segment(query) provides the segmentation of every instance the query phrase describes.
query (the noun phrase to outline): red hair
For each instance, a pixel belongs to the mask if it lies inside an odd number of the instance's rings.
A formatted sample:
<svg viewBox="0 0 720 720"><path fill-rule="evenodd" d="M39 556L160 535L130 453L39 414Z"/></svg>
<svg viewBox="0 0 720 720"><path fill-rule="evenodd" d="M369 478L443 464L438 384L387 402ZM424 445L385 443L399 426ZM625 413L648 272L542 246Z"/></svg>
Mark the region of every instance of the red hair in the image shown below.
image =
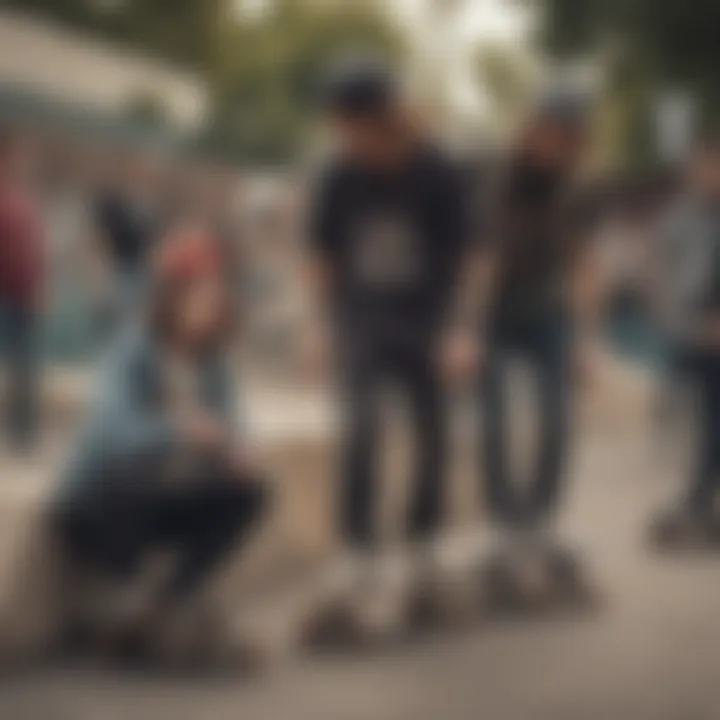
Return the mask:
<svg viewBox="0 0 720 720"><path fill-rule="evenodd" d="M161 245L153 260L154 280L150 311L151 323L157 333L164 336L173 335L177 320L177 312L181 298L185 295L196 280L209 277L215 279L223 285L225 294L225 307L222 318L212 344L220 344L234 334L237 324L237 314L224 269L220 247L210 235L199 232L179 232L168 236Z"/></svg>
<svg viewBox="0 0 720 720"><path fill-rule="evenodd" d="M222 274L222 265L218 245L210 235L197 232L181 232L168 236L162 244L154 262L155 271L160 281L174 281L189 280L201 276Z"/></svg>

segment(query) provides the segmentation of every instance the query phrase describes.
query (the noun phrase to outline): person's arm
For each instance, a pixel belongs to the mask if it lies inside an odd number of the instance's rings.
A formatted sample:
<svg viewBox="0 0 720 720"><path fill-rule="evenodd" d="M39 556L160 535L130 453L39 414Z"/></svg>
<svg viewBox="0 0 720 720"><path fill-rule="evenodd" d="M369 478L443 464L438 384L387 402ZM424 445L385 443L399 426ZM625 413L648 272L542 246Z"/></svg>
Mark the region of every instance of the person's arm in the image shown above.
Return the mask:
<svg viewBox="0 0 720 720"><path fill-rule="evenodd" d="M336 255L340 239L340 203L339 181L334 173L327 173L315 186L310 203L306 227L307 233L308 254L304 264L304 283L309 301L310 322L303 332L302 363L312 374L328 363L330 323L329 310L332 306L334 297L334 286L336 282Z"/></svg>
<svg viewBox="0 0 720 720"><path fill-rule="evenodd" d="M600 370L599 360L602 341L606 293L600 253L599 228L599 209L592 199L577 207L568 229L569 254L568 303L574 338L577 348L575 354L575 372L580 382L595 381Z"/></svg>
<svg viewBox="0 0 720 720"><path fill-rule="evenodd" d="M111 259L108 251L109 241L104 237L102 227L93 208L89 206L84 208L81 233L77 240L76 254L84 272L83 276L89 293L94 301L102 300L108 295L111 284Z"/></svg>
<svg viewBox="0 0 720 720"><path fill-rule="evenodd" d="M594 341L599 337L602 331L603 307L604 296L602 276L597 245L589 238L585 238L580 241L580 247L574 251L571 266L570 289L570 303L573 325L579 337Z"/></svg>
<svg viewBox="0 0 720 720"><path fill-rule="evenodd" d="M142 330L125 330L114 348L98 389L90 419L91 430L98 441L104 445L104 451L115 457L156 457L175 452L179 448L189 446L202 450L220 449L231 440L231 428L213 414L212 410L207 413L200 411L181 417L168 413L162 401L162 370L155 352L142 337ZM212 397L208 400L220 402L225 388L219 383L208 388ZM222 401L232 402L232 398L223 397Z"/></svg>
<svg viewBox="0 0 720 720"><path fill-rule="evenodd" d="M480 339L482 335L492 291L495 261L490 219L494 218L488 199L484 193L471 193L463 192L454 203L451 215L461 219L461 225L456 224L455 231L459 243L458 268L454 284L451 289L452 293L443 346L441 350L443 369L451 377L458 379L467 375L479 362L481 355Z"/></svg>
<svg viewBox="0 0 720 720"><path fill-rule="evenodd" d="M460 271L456 290L454 294L453 307L451 315L451 326L459 330L469 330L476 332L485 326L486 317L492 293L495 266L496 264L494 254L490 247L484 247L481 240L463 252Z"/></svg>
<svg viewBox="0 0 720 720"><path fill-rule="evenodd" d="M601 223L604 207L604 197L595 187L584 190L573 197L568 207L563 230L569 261L568 296L571 319L578 337L594 341L600 336L603 313L604 291L602 264L600 253L601 245Z"/></svg>
<svg viewBox="0 0 720 720"><path fill-rule="evenodd" d="M212 361L206 369L206 377L208 401L212 410L222 422L226 423L232 435L241 434L245 425L244 411L241 407L240 398L232 365L232 357L228 355Z"/></svg>
<svg viewBox="0 0 720 720"><path fill-rule="evenodd" d="M305 282L310 298L311 305L316 316L324 317L332 299L332 289L335 279L333 264L327 256L321 252L313 250L307 260L304 268Z"/></svg>
<svg viewBox="0 0 720 720"><path fill-rule="evenodd" d="M335 261L340 241L341 225L341 213L340 204L342 200L340 189L341 181L337 171L329 170L316 182L309 205L307 228L307 238L309 249L309 256L306 265L306 282L314 306L322 312L331 304L333 288L335 281Z"/></svg>
<svg viewBox="0 0 720 720"><path fill-rule="evenodd" d="M685 271L683 257L689 235L695 230L686 223L686 212L678 207L674 207L663 216L658 223L653 236L652 250L648 270L647 295L653 318L665 339L680 339L689 340L695 334L697 329L688 327L690 318L684 316L682 305L675 289Z"/></svg>
<svg viewBox="0 0 720 720"><path fill-rule="evenodd" d="M720 313L706 311L715 304L705 291L713 292L713 287L705 287L704 278L696 277L698 264L712 262L712 256L708 257L700 243L696 242L699 233L703 232L703 219L697 215L697 209L687 202L671 210L663 221L657 234L656 260L653 264L652 293L653 309L659 325L668 341L694 347L698 349L716 349L720 344ZM688 288L688 281L694 284Z"/></svg>

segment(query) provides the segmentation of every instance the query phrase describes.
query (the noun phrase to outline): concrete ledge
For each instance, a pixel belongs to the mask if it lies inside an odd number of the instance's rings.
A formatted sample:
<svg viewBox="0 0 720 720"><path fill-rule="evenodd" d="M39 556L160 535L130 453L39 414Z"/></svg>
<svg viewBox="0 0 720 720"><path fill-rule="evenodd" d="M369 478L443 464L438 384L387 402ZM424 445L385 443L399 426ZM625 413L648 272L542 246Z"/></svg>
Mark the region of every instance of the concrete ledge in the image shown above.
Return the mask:
<svg viewBox="0 0 720 720"><path fill-rule="evenodd" d="M337 419L331 392L327 389L272 385L265 381L254 382L249 378L244 384L241 404L252 421L248 425L249 432L258 437L272 440L298 438L319 438L333 433L337 426ZM597 376L587 387L581 388L580 411L579 419L590 427L602 427L608 424L645 422L652 409L655 392L655 381L649 370L622 361L611 355L605 355L599 363ZM75 421L80 417L90 395L93 381L91 372L80 370L59 368L46 373L43 387L44 409L49 421L62 423Z"/></svg>

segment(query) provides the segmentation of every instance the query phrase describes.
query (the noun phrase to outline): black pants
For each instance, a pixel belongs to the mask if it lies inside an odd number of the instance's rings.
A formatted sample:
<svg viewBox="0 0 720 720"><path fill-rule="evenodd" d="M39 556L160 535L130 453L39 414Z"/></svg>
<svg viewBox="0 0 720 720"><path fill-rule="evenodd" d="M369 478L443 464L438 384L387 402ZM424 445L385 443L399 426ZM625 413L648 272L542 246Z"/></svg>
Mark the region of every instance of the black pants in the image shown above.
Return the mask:
<svg viewBox="0 0 720 720"><path fill-rule="evenodd" d="M343 482L341 498L341 531L347 544L356 547L371 547L375 541L375 509L377 493L377 450L380 428L379 408L385 389L396 390L407 407L414 437L414 472L413 491L408 522L408 533L412 539L421 539L433 534L441 521L443 482L446 448L443 394L434 356L435 338L427 323L413 319L392 323L385 322L371 323L367 321L346 325L342 334L342 350L347 434L343 457Z"/></svg>
<svg viewBox="0 0 720 720"><path fill-rule="evenodd" d="M487 506L491 516L501 524L540 523L555 509L559 499L563 471L567 453L571 404L570 345L567 323L559 318L532 322L491 326L488 341L488 349L482 384L483 397L484 462ZM529 366L537 389L536 422L539 429L539 441L532 476L525 492L520 492L510 476L508 464L507 417L508 413L507 376L508 361L521 358Z"/></svg>
<svg viewBox="0 0 720 720"><path fill-rule="evenodd" d="M23 449L31 447L36 437L38 413L38 353L36 345L37 327L37 318L35 312L18 304L0 301L0 351L3 356L8 377L5 416L8 435L14 446Z"/></svg>
<svg viewBox="0 0 720 720"><path fill-rule="evenodd" d="M695 514L706 515L711 513L720 482L720 355L699 353L684 349L677 349L675 357L675 368L685 382L689 384L695 398L698 415L698 437L695 463L687 493L686 502L689 510Z"/></svg>
<svg viewBox="0 0 720 720"><path fill-rule="evenodd" d="M161 548L178 552L178 569L167 588L168 599L180 597L197 589L222 559L243 539L262 517L267 505L265 486L253 478L235 478L218 463L207 463L180 486L174 486L163 479L158 459L129 462L105 482L99 482L97 492L80 503L56 513L55 522L62 539L73 556L119 579L132 578L148 554Z"/></svg>

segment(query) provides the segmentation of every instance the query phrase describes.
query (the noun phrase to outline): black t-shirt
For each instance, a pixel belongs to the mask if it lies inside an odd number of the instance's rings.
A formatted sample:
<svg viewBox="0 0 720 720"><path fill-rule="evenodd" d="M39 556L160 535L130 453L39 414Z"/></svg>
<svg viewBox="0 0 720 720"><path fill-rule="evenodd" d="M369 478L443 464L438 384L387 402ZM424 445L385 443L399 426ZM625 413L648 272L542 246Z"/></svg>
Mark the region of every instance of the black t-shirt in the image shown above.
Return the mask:
<svg viewBox="0 0 720 720"><path fill-rule="evenodd" d="M499 319L524 321L560 312L564 306L566 285L569 271L576 253L588 237L594 216L592 198L586 190L574 186L561 173L518 161L509 167L502 177L491 207L491 246L497 263L497 272L491 314Z"/></svg>
<svg viewBox="0 0 720 720"><path fill-rule="evenodd" d="M444 310L456 278L460 255L469 235L465 183L459 168L436 148L423 146L399 168L377 169L342 159L337 160L328 168L316 189L311 218L310 237L315 249L328 260L334 272L335 300L341 309L360 311L367 317L404 316L428 320L439 319Z"/></svg>
<svg viewBox="0 0 720 720"><path fill-rule="evenodd" d="M113 194L104 194L97 199L96 208L97 221L107 243L110 256L120 269L132 271L143 267L150 250L150 246L157 229L157 219L149 209L135 206L124 198Z"/></svg>

